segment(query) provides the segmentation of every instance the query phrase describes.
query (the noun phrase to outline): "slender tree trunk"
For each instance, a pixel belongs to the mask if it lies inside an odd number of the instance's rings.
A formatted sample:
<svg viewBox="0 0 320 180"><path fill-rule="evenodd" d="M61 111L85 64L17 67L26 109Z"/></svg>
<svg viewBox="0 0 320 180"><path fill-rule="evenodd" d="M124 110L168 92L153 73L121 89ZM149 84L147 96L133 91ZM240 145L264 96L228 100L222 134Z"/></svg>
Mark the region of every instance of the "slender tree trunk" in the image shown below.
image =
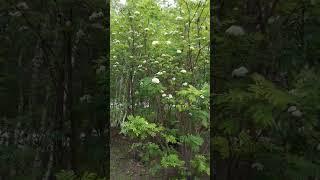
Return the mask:
<svg viewBox="0 0 320 180"><path fill-rule="evenodd" d="M72 78L73 71L72 67L73 53L72 33L73 32L69 31L66 34L67 48L65 68L66 74L66 94L67 92L66 101L66 120L70 121L71 127L71 137L70 141L71 155L71 161L70 159L71 169L75 172L77 172L77 150L76 152L77 146L77 142L78 140L76 123L74 117L73 119L73 114L72 109L73 105ZM70 9L70 17L69 21L73 22L72 21L72 9Z"/></svg>

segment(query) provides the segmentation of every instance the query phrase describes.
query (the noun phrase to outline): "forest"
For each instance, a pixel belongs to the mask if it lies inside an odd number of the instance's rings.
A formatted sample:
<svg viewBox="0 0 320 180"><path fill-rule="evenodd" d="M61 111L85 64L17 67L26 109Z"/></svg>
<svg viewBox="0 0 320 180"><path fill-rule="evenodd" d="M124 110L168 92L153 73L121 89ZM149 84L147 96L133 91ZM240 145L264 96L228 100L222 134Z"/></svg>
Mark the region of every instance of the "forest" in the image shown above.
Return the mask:
<svg viewBox="0 0 320 180"><path fill-rule="evenodd" d="M209 119L209 42L210 38L209 1L165 1L142 0L138 1L127 1L123 3L116 1L111 1L110 28L111 32L110 67L111 76L110 93L110 111L111 135L111 160L113 156L134 157L131 166L142 165L145 169L129 169L137 179L160 179L197 178L208 179L210 174L209 159L210 148ZM119 168L123 168L120 161L110 161L111 172L111 177L120 177ZM112 153L116 144L123 147L122 151L130 151L129 155L121 153ZM137 173L143 176L137 177Z"/></svg>
<svg viewBox="0 0 320 180"><path fill-rule="evenodd" d="M105 1L97 0L51 0L35 0L29 1L7 0L0 0L0 9L0 98L0 180L49 180L53 179L62 180L73 180L80 176L84 179L95 179L95 177L107 177L109 164L108 151L108 120L107 110L108 70L107 52L108 46L106 22L108 5Z"/></svg>
<svg viewBox="0 0 320 180"><path fill-rule="evenodd" d="M108 0L0 0L0 180L151 180L155 179L184 180L320 180L320 60L320 2L314 0Z"/></svg>
<svg viewBox="0 0 320 180"><path fill-rule="evenodd" d="M212 104L214 115L211 121L212 131L211 139L213 150L211 151L212 161L213 178L217 180L312 180L319 179L320 175L319 153L320 149L319 118L320 83L319 79L320 27L320 5L318 1L296 0L279 1L275 0L240 0L234 1L220 0L214 2L213 29L211 29L214 47L214 54L211 77L214 79Z"/></svg>

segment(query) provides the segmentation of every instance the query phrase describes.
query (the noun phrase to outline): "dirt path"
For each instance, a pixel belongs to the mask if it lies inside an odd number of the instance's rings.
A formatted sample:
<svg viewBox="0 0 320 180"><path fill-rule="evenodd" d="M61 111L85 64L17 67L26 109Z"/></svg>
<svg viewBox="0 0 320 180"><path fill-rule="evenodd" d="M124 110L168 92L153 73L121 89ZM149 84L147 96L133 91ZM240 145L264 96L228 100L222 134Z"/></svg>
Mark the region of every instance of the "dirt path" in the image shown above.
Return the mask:
<svg viewBox="0 0 320 180"><path fill-rule="evenodd" d="M148 173L147 169L140 163L133 159L132 158L129 153L130 145L129 140L115 132L114 131L111 135L110 159L110 179L113 180L154 180L159 179L157 180L163 179L165 178L157 178L151 177Z"/></svg>

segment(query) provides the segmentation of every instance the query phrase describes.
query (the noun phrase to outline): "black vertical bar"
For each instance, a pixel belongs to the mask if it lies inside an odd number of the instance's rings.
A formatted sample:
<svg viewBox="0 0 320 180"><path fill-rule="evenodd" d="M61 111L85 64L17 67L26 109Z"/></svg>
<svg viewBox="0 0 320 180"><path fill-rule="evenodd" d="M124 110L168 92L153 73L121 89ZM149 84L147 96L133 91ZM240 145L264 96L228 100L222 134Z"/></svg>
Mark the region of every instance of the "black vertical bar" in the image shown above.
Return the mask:
<svg viewBox="0 0 320 180"><path fill-rule="evenodd" d="M106 179L110 179L110 79L111 73L110 75L111 70L110 65L110 0L107 0L106 3L106 11L107 16L106 23L106 37L107 45L106 43L107 50L107 54L106 59L107 57L106 66L107 73L106 90L106 105L107 103L106 113L107 117L105 118L107 119L106 126L107 132L105 137L106 137L106 161Z"/></svg>
<svg viewBox="0 0 320 180"><path fill-rule="evenodd" d="M215 50L215 46L214 29L214 3L215 1L214 0L210 0L210 174L211 178L209 179L216 179L216 175L214 159L214 151L213 142L212 138L214 137L214 130L213 126L214 122L215 109L213 106L214 102L213 99L214 91L216 87L215 85L214 73Z"/></svg>

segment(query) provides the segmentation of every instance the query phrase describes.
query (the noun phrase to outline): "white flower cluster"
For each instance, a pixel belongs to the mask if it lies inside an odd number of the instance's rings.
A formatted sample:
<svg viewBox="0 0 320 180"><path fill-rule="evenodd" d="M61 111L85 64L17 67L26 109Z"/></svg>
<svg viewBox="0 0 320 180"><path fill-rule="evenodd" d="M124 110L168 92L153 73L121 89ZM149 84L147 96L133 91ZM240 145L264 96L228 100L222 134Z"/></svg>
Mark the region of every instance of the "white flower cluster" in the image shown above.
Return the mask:
<svg viewBox="0 0 320 180"><path fill-rule="evenodd" d="M155 76L152 80L152 83L159 84L160 82L161 81L157 78Z"/></svg>
<svg viewBox="0 0 320 180"><path fill-rule="evenodd" d="M159 71L161 72L157 72L156 75L162 75L167 72L165 71Z"/></svg>
<svg viewBox="0 0 320 180"><path fill-rule="evenodd" d="M254 163L250 166L253 168L258 170L259 171L263 170L264 167L263 164L257 162L255 163Z"/></svg>
<svg viewBox="0 0 320 180"><path fill-rule="evenodd" d="M298 110L296 106L290 106L287 111L290 113L292 114L290 115L297 117L301 117L302 116L302 112L299 110Z"/></svg>
<svg viewBox="0 0 320 180"><path fill-rule="evenodd" d="M166 97L168 99L172 99L173 98L172 94L168 94L168 95L164 93L163 92L163 91L160 92L163 93L162 96L162 97Z"/></svg>
<svg viewBox="0 0 320 180"><path fill-rule="evenodd" d="M179 16L177 17L176 18L177 21L183 20L183 17Z"/></svg>
<svg viewBox="0 0 320 180"><path fill-rule="evenodd" d="M81 29L79 29L76 34L77 37L80 38L84 36L85 34L83 30Z"/></svg>
<svg viewBox="0 0 320 180"><path fill-rule="evenodd" d="M184 73L188 72L184 69L183 69L179 72Z"/></svg>
<svg viewBox="0 0 320 180"><path fill-rule="evenodd" d="M13 17L19 17L23 14L19 11L14 11L16 12L9 12L9 15Z"/></svg>
<svg viewBox="0 0 320 180"><path fill-rule="evenodd" d="M245 34L245 33L244 29L240 26L233 25L229 27L225 32L228 34L236 36L241 36Z"/></svg>
<svg viewBox="0 0 320 180"><path fill-rule="evenodd" d="M154 41L153 40L152 45L154 45L154 46L159 44L159 41Z"/></svg>
<svg viewBox="0 0 320 180"><path fill-rule="evenodd" d="M140 12L139 11L135 11L134 14L136 15L140 15Z"/></svg>
<svg viewBox="0 0 320 180"><path fill-rule="evenodd" d="M80 98L80 102L87 102L87 103L91 102L91 97L92 99L91 95L87 94L86 94L81 97Z"/></svg>
<svg viewBox="0 0 320 180"><path fill-rule="evenodd" d="M17 4L17 8L22 10L26 10L29 9L29 8L26 2L21 2Z"/></svg>
<svg viewBox="0 0 320 180"><path fill-rule="evenodd" d="M241 68L234 69L232 73L232 77L244 77L248 72L247 68L246 68L243 66L239 67Z"/></svg>
<svg viewBox="0 0 320 180"><path fill-rule="evenodd" d="M103 12L94 12L89 16L89 20L92 21L96 19L100 18L104 16Z"/></svg>

